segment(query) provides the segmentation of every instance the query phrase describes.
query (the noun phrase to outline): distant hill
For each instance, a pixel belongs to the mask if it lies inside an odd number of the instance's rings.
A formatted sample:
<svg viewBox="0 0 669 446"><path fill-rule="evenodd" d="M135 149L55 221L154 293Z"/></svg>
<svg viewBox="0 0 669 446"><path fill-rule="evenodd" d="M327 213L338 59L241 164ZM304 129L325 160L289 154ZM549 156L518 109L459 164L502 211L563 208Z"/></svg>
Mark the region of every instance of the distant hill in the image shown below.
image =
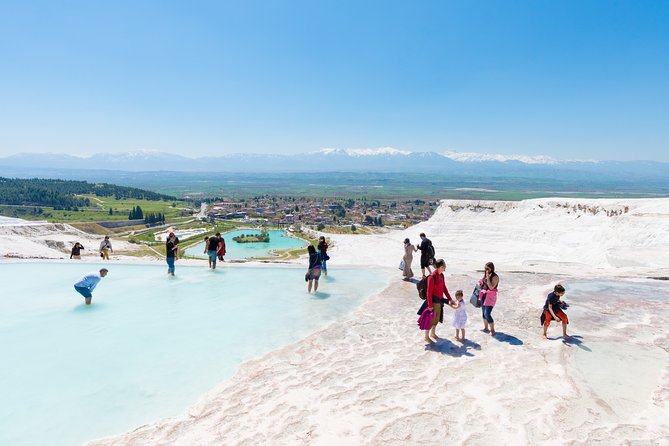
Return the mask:
<svg viewBox="0 0 669 446"><path fill-rule="evenodd" d="M89 199L77 196L84 194L92 194L103 197L113 196L118 199L126 198L173 201L175 197L141 189L104 183L90 183L83 181L76 181L53 179L13 179L0 177L0 204L17 205L51 206L58 209L72 209L91 205Z"/></svg>
<svg viewBox="0 0 669 446"><path fill-rule="evenodd" d="M669 163L645 161L560 161L546 157L505 157L497 155L472 154L452 152L410 152L389 148L352 150L324 149L316 152L288 155L252 154L229 154L213 157L191 158L179 155L152 151L143 151L120 154L97 154L86 158L55 154L21 154L0 158L0 175L5 175L13 169L87 170L145 172L173 171L178 172L229 172L244 173L277 172L430 172L447 175L454 174L460 175L535 178L566 177L575 180L602 176L608 179L658 179L665 180L669 178Z"/></svg>

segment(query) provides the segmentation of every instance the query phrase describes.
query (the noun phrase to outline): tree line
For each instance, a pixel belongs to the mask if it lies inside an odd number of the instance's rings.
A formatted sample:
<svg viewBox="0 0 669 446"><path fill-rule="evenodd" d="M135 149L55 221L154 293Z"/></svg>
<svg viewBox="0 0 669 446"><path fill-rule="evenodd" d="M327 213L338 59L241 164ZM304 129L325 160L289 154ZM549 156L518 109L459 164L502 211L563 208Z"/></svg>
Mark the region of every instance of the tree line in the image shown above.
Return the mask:
<svg viewBox="0 0 669 446"><path fill-rule="evenodd" d="M157 213L152 212L144 213L140 206L135 206L129 213L129 220L138 220L143 219L146 224L163 224L165 221L165 217L164 213L157 212Z"/></svg>
<svg viewBox="0 0 669 446"><path fill-rule="evenodd" d="M154 192L136 188L121 186L105 183L89 183L85 181L60 180L56 179L12 179L0 177L0 204L19 205L49 206L55 209L76 210L81 207L90 207L90 199L75 195L92 194L102 197L113 196L117 199L138 199L172 201L176 200L176 197L161 194Z"/></svg>

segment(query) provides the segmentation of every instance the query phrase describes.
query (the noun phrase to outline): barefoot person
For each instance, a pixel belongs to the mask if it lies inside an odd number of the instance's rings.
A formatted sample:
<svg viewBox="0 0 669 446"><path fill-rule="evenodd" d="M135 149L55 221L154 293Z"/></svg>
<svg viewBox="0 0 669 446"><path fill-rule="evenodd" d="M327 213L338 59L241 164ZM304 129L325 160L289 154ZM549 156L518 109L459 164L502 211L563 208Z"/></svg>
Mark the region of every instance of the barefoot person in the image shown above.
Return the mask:
<svg viewBox="0 0 669 446"><path fill-rule="evenodd" d="M418 250L410 241L408 237L404 241L404 252L403 259L404 263L403 274L403 280L407 281L411 279L414 275L411 267L413 260L413 253Z"/></svg>
<svg viewBox="0 0 669 446"><path fill-rule="evenodd" d="M455 311L453 315L452 323L455 330L455 339L461 342L465 342L465 327L467 322L467 318L466 305L464 301L463 294L463 290L457 290L455 294L456 300Z"/></svg>
<svg viewBox="0 0 669 446"><path fill-rule="evenodd" d="M226 248L225 241L221 235L219 231L215 234L219 241L219 245L217 250L217 254L218 260L223 262L224 261L224 257L226 254Z"/></svg>
<svg viewBox="0 0 669 446"><path fill-rule="evenodd" d="M484 267L485 271L483 278L479 280L479 285L481 286L480 297L484 327L483 332L490 333L490 337L495 335L494 320L491 315L494 305L496 304L499 280L498 276L495 272L495 265L491 262L487 262Z"/></svg>
<svg viewBox="0 0 669 446"><path fill-rule="evenodd" d="M442 308L445 303L452 305L452 299L446 286L443 274L446 268L445 262L442 258L434 262L435 269L427 279L427 304L428 310L434 312L430 330L425 330L425 342L429 344L435 343L430 337L436 339L440 339L435 332L437 324L443 321L443 317ZM446 299L442 298L446 295Z"/></svg>
<svg viewBox="0 0 669 446"><path fill-rule="evenodd" d="M550 324L551 320L561 321L562 324L563 338L569 338L567 332L568 318L562 309L563 302L561 298L565 293L565 289L562 285L558 284L554 287L554 291L548 295L544 307L543 338L547 339L547 331Z"/></svg>
<svg viewBox="0 0 669 446"><path fill-rule="evenodd" d="M321 256L316 250L314 246L310 244L308 247L309 259L309 265L307 274L308 284L308 291L310 294L313 285L314 292L318 290L319 279L321 274L322 260Z"/></svg>
<svg viewBox="0 0 669 446"><path fill-rule="evenodd" d="M113 249L110 240L109 236L105 236L103 240L100 244L99 253L100 251L101 257L105 260L109 260L109 253L112 252L113 254Z"/></svg>
<svg viewBox="0 0 669 446"><path fill-rule="evenodd" d="M213 237L209 237L205 243L205 253L207 254L209 261L209 265L211 269L216 269L217 257L217 253L220 241L216 236L211 236Z"/></svg>
<svg viewBox="0 0 669 446"><path fill-rule="evenodd" d="M175 260L177 259L178 249L179 240L173 232L170 232L166 241L166 262L168 266L168 270L167 271L168 275L175 276Z"/></svg>
<svg viewBox="0 0 669 446"><path fill-rule="evenodd" d="M320 236L317 248L322 260L322 270L323 274L327 277L327 260L329 260L329 256L327 254L328 244L326 241L324 236Z"/></svg>
<svg viewBox="0 0 669 446"><path fill-rule="evenodd" d="M426 237L425 233L420 233L421 242L417 247L418 250L421 250L421 257L420 262L422 277L425 278L425 268L428 272L430 275L432 272L430 266L433 263L435 255L435 251L431 241Z"/></svg>
<svg viewBox="0 0 669 446"><path fill-rule="evenodd" d="M92 292L98 284L102 278L106 276L108 272L107 268L103 268L96 272L92 272L85 275L77 282L74 285L75 290L82 295L85 299L86 305L90 305L92 300Z"/></svg>
<svg viewBox="0 0 669 446"><path fill-rule="evenodd" d="M81 258L81 250L85 250L82 244L78 242L76 242L71 251L71 254L70 259L75 259L80 260Z"/></svg>

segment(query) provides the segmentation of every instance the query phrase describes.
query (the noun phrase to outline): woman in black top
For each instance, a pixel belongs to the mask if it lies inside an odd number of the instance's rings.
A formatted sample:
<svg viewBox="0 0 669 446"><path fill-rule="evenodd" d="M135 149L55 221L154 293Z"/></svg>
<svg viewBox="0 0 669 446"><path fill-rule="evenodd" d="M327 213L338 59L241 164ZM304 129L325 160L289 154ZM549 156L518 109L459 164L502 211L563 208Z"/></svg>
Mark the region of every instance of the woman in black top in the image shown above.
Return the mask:
<svg viewBox="0 0 669 446"><path fill-rule="evenodd" d="M76 242L71 251L71 254L70 259L74 258L75 259L81 259L80 251L84 249L83 245L82 245L78 242Z"/></svg>
<svg viewBox="0 0 669 446"><path fill-rule="evenodd" d="M322 259L320 255L316 250L313 245L310 244L308 247L309 259L309 268L307 273L305 277L308 283L308 292L311 292L312 286L313 284L314 291L317 291L318 287L319 280L321 272Z"/></svg>
<svg viewBox="0 0 669 446"><path fill-rule="evenodd" d="M321 256L322 262L322 271L325 276L327 276L327 268L326 261L329 260L329 256L327 254L328 244L326 241L324 236L320 236L318 245L317 249Z"/></svg>

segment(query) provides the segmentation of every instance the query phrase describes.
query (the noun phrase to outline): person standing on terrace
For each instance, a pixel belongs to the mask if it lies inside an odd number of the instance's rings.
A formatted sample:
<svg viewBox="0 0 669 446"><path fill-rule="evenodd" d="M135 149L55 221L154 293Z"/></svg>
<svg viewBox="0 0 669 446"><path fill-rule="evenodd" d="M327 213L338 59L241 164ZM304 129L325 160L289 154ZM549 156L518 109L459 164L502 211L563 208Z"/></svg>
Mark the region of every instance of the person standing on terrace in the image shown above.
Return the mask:
<svg viewBox="0 0 669 446"><path fill-rule="evenodd" d="M327 277L327 260L329 260L329 256L327 254L328 244L326 241L324 236L320 236L317 248L322 260L322 270L323 274Z"/></svg>
<svg viewBox="0 0 669 446"><path fill-rule="evenodd" d="M213 236L208 238L205 244L205 253L207 254L209 261L209 265L211 269L216 269L217 257L217 253L220 241L216 236Z"/></svg>
<svg viewBox="0 0 669 446"><path fill-rule="evenodd" d="M82 244L78 242L76 242L73 247L71 251L71 254L70 259L75 259L80 260L81 258L81 252L84 248Z"/></svg>
<svg viewBox="0 0 669 446"><path fill-rule="evenodd" d="M173 232L170 232L167 239L166 244L166 262L168 266L168 275L175 276L175 261L177 257L179 240Z"/></svg>
<svg viewBox="0 0 669 446"><path fill-rule="evenodd" d="M109 253L112 252L113 254L113 249L110 240L109 236L105 236L103 241L100 243L100 247L99 249L101 256L104 260L109 260Z"/></svg>
<svg viewBox="0 0 669 446"><path fill-rule="evenodd" d="M215 234L218 239L219 239L219 243L217 251L217 256L219 261L224 261L224 257L226 253L226 246L225 241L222 237L219 231Z"/></svg>
<svg viewBox="0 0 669 446"><path fill-rule="evenodd" d="M321 274L322 260L320 254L316 250L316 249L313 245L309 244L308 248L309 258L309 264L308 271L305 277L308 283L308 292L310 293L313 285L314 293L318 288L319 279Z"/></svg>
<svg viewBox="0 0 669 446"><path fill-rule="evenodd" d="M426 237L425 233L420 233L421 242L416 248L421 251L421 257L420 262L422 277L425 278L425 268L428 272L430 275L432 272L430 266L434 261L435 255L435 251L432 242Z"/></svg>

